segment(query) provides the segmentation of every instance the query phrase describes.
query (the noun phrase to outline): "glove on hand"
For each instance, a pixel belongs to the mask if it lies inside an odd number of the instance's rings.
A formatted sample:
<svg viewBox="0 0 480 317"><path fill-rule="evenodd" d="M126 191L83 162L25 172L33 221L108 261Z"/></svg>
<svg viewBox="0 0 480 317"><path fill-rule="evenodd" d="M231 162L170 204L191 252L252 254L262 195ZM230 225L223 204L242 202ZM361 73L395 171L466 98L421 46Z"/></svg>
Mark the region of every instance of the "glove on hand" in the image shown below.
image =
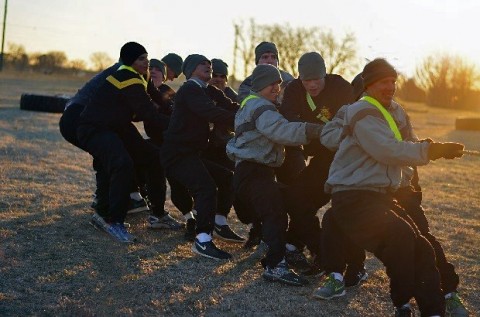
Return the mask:
<svg viewBox="0 0 480 317"><path fill-rule="evenodd" d="M208 96L216 102L218 102L222 101L226 97L222 91L216 87L212 85L208 84L206 89L207 93Z"/></svg>
<svg viewBox="0 0 480 317"><path fill-rule="evenodd" d="M320 136L324 125L317 124L311 123L306 123L306 133L307 139L316 139L320 140Z"/></svg>
<svg viewBox="0 0 480 317"><path fill-rule="evenodd" d="M444 143L438 143L434 142L430 144L428 151L428 158L431 160L435 160L440 158L451 159L458 158L463 156L464 144L450 142Z"/></svg>

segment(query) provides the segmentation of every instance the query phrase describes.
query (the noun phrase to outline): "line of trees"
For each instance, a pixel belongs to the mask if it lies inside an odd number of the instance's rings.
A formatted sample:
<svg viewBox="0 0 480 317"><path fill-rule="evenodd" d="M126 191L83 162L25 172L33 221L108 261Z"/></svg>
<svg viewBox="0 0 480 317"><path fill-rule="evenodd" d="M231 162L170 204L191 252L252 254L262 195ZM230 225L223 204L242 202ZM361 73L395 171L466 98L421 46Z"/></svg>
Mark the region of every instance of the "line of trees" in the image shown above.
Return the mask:
<svg viewBox="0 0 480 317"><path fill-rule="evenodd" d="M317 27L293 27L288 24L260 25L256 23L254 19L234 23L234 46L231 82L236 82L235 74L243 73L241 80L249 75L255 66L255 47L262 41L268 41L276 43L279 53L279 67L289 72L294 76L298 76L297 61L304 52L317 51L324 57L328 73L336 73L348 78L353 78L363 67L365 62L357 56L357 42L354 33L348 33L339 39L334 36L332 31L328 29L324 30ZM474 64L467 62L463 57L446 55L427 56L417 68L413 78L399 77L397 96L405 100L423 102L430 106L449 108L480 109L480 73ZM8 52L5 56L5 66L21 71L30 70L37 71L49 74L56 72L72 72L76 73L86 70L86 63L82 60L69 60L64 52L58 51L27 54L23 45L8 43ZM94 52L89 57L95 71L100 71L115 61L104 52Z"/></svg>
<svg viewBox="0 0 480 317"><path fill-rule="evenodd" d="M34 71L47 74L71 72L76 73L87 70L87 63L81 59L68 60L67 55L62 51L51 51L44 53L39 52L27 53L24 46L16 43L7 43L7 52L4 57L5 67L19 71ZM103 52L95 52L90 55L90 60L93 66L93 71L100 71L113 63L113 59Z"/></svg>

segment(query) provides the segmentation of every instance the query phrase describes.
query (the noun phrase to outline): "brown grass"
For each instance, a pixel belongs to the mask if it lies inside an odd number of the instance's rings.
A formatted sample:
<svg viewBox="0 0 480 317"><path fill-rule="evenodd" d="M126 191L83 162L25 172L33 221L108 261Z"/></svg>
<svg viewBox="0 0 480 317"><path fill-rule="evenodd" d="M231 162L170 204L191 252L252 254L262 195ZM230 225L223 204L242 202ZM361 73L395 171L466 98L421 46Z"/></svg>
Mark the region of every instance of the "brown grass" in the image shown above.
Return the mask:
<svg viewBox="0 0 480 317"><path fill-rule="evenodd" d="M181 233L148 230L145 225L146 213L128 217L133 233L141 239L139 243L127 246L116 243L103 233L93 229L88 223L90 214L89 205L94 187L90 156L63 140L58 130L59 115L18 110L19 97L22 92L72 94L86 79L58 79L50 76L22 77L0 74L0 316L159 316L380 316L393 315L388 292L388 281L381 264L370 256L367 261L369 280L359 288L348 291L345 297L331 301L315 301L310 295L320 281L312 278L310 286L298 288L263 281L257 254L245 252L238 246L219 242L220 246L233 253L235 259L230 262L216 262L194 256ZM425 205L433 233L439 238L461 277L460 292L473 315L480 314L480 216L480 157L466 157L454 161L439 160L420 169L421 182L424 188ZM469 149L480 150L480 132L454 131L454 118L460 114L445 110L431 109L419 104L407 104L419 136L465 143ZM232 213L231 220L236 230L246 235L248 229ZM181 216L170 203L166 206L176 217Z"/></svg>

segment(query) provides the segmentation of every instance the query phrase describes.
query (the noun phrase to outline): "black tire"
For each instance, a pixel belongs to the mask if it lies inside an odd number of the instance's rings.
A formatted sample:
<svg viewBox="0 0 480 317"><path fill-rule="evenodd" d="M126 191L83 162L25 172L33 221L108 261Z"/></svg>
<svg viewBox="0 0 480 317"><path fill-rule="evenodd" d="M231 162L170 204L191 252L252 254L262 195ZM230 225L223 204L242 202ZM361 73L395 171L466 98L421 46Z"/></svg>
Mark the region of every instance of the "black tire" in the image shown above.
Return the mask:
<svg viewBox="0 0 480 317"><path fill-rule="evenodd" d="M469 118L461 117L456 119L456 130L469 130L480 131L480 118Z"/></svg>
<svg viewBox="0 0 480 317"><path fill-rule="evenodd" d="M25 110L45 112L56 113L63 113L67 101L71 98L63 96L50 96L44 95L26 94L22 94L20 101L20 109Z"/></svg>

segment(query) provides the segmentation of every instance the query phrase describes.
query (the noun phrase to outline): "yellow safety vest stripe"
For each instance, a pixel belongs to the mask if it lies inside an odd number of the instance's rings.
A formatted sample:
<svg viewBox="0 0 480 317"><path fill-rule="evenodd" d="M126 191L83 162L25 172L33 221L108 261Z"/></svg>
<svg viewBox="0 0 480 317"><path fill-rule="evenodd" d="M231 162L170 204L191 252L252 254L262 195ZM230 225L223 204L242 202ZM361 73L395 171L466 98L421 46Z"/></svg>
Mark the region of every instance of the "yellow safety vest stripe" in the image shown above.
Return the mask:
<svg viewBox="0 0 480 317"><path fill-rule="evenodd" d="M254 95L250 95L248 96L241 102L240 107L241 108L243 108L247 101L248 101L252 99L259 98L258 96Z"/></svg>
<svg viewBox="0 0 480 317"><path fill-rule="evenodd" d="M312 111L315 111L317 107L316 106L313 100L307 91L306 96L307 102L309 106ZM325 123L329 122L329 119L325 117L322 113L321 113L316 116L317 120L318 119Z"/></svg>
<svg viewBox="0 0 480 317"><path fill-rule="evenodd" d="M388 124L395 137L398 141L402 141L402 137L397 125L390 113L375 99L369 96L365 96L360 99L366 101L374 106L381 112Z"/></svg>
<svg viewBox="0 0 480 317"><path fill-rule="evenodd" d="M138 75L141 78L132 78L121 82L119 81L111 75L111 76L107 77L107 81L108 81L113 84L113 85L119 89L122 89L131 85L136 84L140 84L144 86L145 90L147 89L147 82L141 74L140 74L134 69L130 66L125 65L121 65L118 69L118 70L122 70L124 69L132 72Z"/></svg>

